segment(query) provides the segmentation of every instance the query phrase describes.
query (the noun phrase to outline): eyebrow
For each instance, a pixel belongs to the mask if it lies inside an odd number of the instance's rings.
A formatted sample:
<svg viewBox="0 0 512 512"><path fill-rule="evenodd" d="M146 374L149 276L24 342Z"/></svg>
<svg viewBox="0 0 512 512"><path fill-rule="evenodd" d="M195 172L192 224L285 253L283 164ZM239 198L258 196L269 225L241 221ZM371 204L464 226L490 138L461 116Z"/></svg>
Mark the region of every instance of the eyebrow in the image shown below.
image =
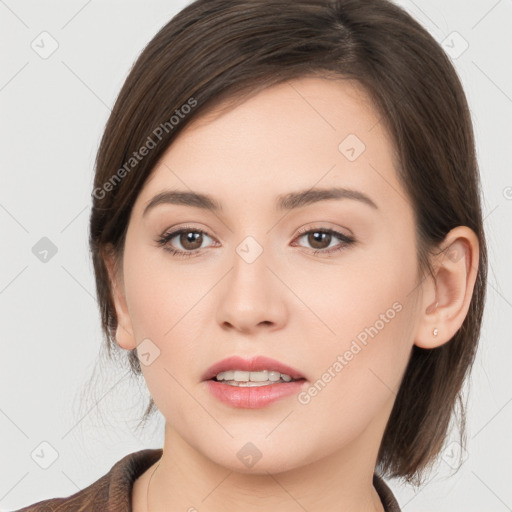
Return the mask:
<svg viewBox="0 0 512 512"><path fill-rule="evenodd" d="M339 200L346 199L358 201L371 207L378 210L378 207L374 201L364 193L356 190L339 187L332 188L316 188L280 195L276 199L276 209L279 211L287 211L299 208L315 203L326 200ZM215 212L219 212L223 211L222 204L211 196L207 194L188 191L172 190L166 190L153 197L147 204L142 215L144 216L152 209L161 204L170 204L194 207Z"/></svg>

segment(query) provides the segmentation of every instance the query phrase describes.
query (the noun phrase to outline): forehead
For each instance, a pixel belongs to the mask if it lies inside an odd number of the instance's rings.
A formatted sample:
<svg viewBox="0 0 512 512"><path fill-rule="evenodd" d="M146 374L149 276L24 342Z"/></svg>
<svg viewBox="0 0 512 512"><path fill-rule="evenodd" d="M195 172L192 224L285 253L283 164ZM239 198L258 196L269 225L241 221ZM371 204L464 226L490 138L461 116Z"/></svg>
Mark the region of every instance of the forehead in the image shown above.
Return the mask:
<svg viewBox="0 0 512 512"><path fill-rule="evenodd" d="M394 163L392 143L377 111L363 88L355 80L308 77L285 82L262 90L227 111L222 104L213 110L193 120L176 138L160 160L139 196L137 203L141 214L149 199L164 189L187 189L214 194L221 201L247 207L251 200L261 208L263 202L292 191L317 186L325 187L338 186L362 189L369 195L379 196L386 192L390 195L405 194L398 183Z"/></svg>

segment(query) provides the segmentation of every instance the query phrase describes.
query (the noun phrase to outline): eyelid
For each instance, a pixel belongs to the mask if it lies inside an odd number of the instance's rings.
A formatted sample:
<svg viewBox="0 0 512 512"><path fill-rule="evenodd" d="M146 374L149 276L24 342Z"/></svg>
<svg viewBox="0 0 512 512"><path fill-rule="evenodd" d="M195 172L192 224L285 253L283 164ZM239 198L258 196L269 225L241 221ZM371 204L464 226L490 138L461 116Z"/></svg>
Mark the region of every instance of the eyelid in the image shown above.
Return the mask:
<svg viewBox="0 0 512 512"><path fill-rule="evenodd" d="M348 235L343 233L337 229L324 226L315 227L309 226L301 228L295 237L294 241L311 232L317 232L328 233L341 241L331 249L312 249L304 248L315 255L319 254L324 256L328 256L342 251L349 246L357 243L356 239L352 234ZM299 247L305 247L300 245L299 245Z"/></svg>
<svg viewBox="0 0 512 512"><path fill-rule="evenodd" d="M206 235L215 240L217 238L209 234L209 229L201 227L194 225L184 224L186 225L179 225L168 228L163 231L161 237L166 237L170 235L176 235L183 231L192 231L201 233Z"/></svg>
<svg viewBox="0 0 512 512"><path fill-rule="evenodd" d="M330 256L331 254L343 251L348 246L355 244L357 241L353 235L344 234L336 229L328 227L324 224L323 226L304 226L298 230L292 242L306 234L316 231L332 235L341 241L331 249L312 249L297 245L316 255L318 254L326 256ZM216 238L209 234L208 230L189 225L185 225L169 228L157 239L157 244L174 255L180 257L188 257L198 255L206 248L190 251L186 251L179 249L175 249L171 247L167 247L172 239L184 232L196 232L206 236L217 242Z"/></svg>
<svg viewBox="0 0 512 512"><path fill-rule="evenodd" d="M159 238L164 239L170 240L183 232L187 232L187 231L200 233L207 236L213 240L217 241L215 237L209 234L208 230L194 226L188 225L184 225L182 226L174 227L166 229L163 233ZM191 250L186 252L192 252Z"/></svg>
<svg viewBox="0 0 512 512"><path fill-rule="evenodd" d="M301 228L297 231L297 236L308 232L317 230L318 231L324 231L329 232L338 233L349 238L353 236L351 232L347 233L342 233L340 230L343 228L330 227L327 225L331 222L327 222L322 224L315 223L312 225L308 225Z"/></svg>

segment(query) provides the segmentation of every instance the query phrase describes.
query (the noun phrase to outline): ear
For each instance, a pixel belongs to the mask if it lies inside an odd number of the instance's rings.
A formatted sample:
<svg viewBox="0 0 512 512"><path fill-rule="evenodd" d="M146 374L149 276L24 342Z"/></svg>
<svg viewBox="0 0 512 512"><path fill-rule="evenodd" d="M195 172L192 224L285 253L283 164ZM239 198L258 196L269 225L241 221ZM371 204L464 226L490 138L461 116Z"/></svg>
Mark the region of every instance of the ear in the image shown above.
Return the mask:
<svg viewBox="0 0 512 512"><path fill-rule="evenodd" d="M122 266L122 262L117 262L117 257L111 246L105 249L102 255L106 266L112 291L112 295L115 307L117 320L117 327L115 337L116 343L122 348L129 350L136 348L136 342L133 333L131 320L128 309L125 295Z"/></svg>
<svg viewBox="0 0 512 512"><path fill-rule="evenodd" d="M434 281L429 274L423 289L421 308L423 312L417 327L415 339L415 345L427 349L438 347L449 341L461 326L467 314L476 280L479 260L479 243L475 232L466 226L458 226L448 233L440 246L441 252L436 255L434 263Z"/></svg>

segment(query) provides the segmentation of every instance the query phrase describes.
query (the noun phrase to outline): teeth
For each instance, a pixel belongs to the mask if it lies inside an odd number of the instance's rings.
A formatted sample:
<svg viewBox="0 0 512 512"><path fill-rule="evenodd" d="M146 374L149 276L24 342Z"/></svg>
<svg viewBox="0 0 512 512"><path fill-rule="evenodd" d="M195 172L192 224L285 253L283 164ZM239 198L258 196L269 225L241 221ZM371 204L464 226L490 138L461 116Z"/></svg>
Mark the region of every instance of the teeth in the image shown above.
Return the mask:
<svg viewBox="0 0 512 512"><path fill-rule="evenodd" d="M219 381L253 382L263 383L270 382L271 383L280 381L289 382L293 379L289 375L281 373L277 371L266 371L268 370L254 372L234 370L232 371L227 371L221 372L215 377Z"/></svg>
<svg viewBox="0 0 512 512"><path fill-rule="evenodd" d="M226 385L228 385L238 387L260 387L274 384L276 383L271 381L259 382L240 382L232 380L230 381L221 381ZM280 382L284 382L282 381L277 381Z"/></svg>

